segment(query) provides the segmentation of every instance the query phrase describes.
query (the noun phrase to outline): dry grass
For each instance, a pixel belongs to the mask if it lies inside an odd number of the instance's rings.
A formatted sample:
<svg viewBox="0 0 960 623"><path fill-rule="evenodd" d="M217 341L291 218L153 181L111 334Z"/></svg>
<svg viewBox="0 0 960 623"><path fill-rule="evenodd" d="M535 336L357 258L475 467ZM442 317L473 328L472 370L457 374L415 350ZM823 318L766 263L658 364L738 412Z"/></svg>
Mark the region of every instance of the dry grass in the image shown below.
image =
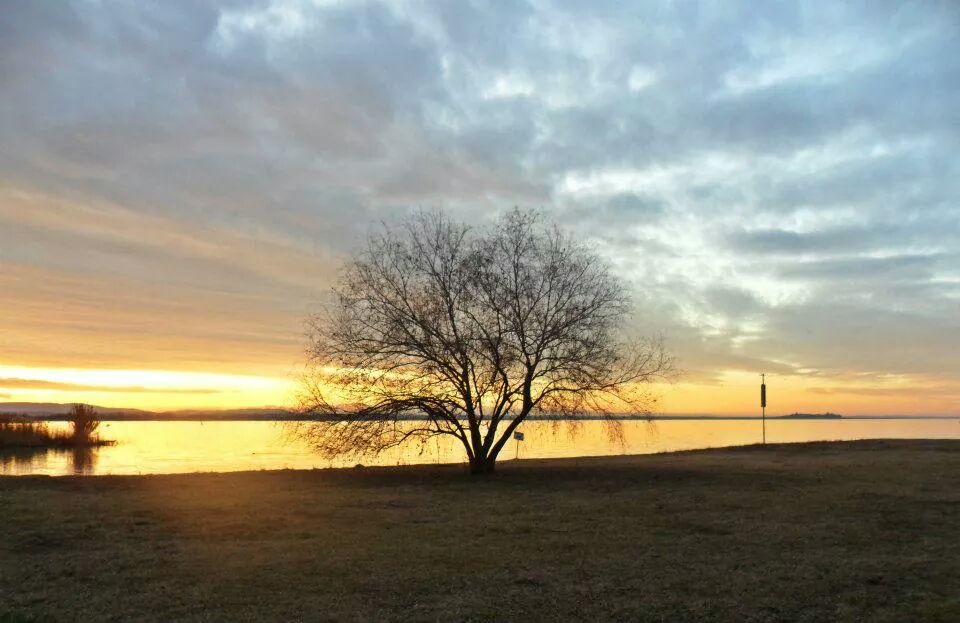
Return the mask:
<svg viewBox="0 0 960 623"><path fill-rule="evenodd" d="M100 438L96 433L100 423L95 410L87 405L78 404L74 406L69 415L71 426L71 431L53 428L47 422L34 420L28 417L22 417L0 414L0 449L64 448L93 447L113 444L114 442Z"/></svg>
<svg viewBox="0 0 960 623"><path fill-rule="evenodd" d="M113 441L102 439L95 435L85 437L79 436L72 431L52 428L45 422L0 422L0 449L8 448L12 449L23 448L60 448L93 447L113 444Z"/></svg>
<svg viewBox="0 0 960 623"><path fill-rule="evenodd" d="M137 477L0 478L0 620L368 620L584 620L851 621L960 620L960 487L960 441L890 441L755 447L668 455L506 463L495 477L471 478L457 468L429 467Z"/></svg>
<svg viewBox="0 0 960 623"><path fill-rule="evenodd" d="M73 436L67 431L53 429L45 422L8 422L0 421L0 448L40 448L66 446Z"/></svg>

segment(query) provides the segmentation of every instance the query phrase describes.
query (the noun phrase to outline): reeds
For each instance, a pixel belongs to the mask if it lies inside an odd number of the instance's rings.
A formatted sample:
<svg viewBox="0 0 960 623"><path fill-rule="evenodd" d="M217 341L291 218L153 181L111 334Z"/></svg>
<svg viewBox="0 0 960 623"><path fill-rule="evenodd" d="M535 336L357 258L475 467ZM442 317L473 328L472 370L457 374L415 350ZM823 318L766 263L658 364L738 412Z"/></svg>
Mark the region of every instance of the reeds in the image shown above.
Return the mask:
<svg viewBox="0 0 960 623"><path fill-rule="evenodd" d="M69 416L72 427L68 430L58 429L50 426L47 422L34 420L25 417L5 416L0 420L0 448L80 447L87 447L109 445L114 442L101 439L96 433L100 423L95 410L88 405L77 404L73 406Z"/></svg>
<svg viewBox="0 0 960 623"><path fill-rule="evenodd" d="M62 446L70 445L72 434L68 431L52 429L46 422L8 422L0 422L0 447L39 447Z"/></svg>

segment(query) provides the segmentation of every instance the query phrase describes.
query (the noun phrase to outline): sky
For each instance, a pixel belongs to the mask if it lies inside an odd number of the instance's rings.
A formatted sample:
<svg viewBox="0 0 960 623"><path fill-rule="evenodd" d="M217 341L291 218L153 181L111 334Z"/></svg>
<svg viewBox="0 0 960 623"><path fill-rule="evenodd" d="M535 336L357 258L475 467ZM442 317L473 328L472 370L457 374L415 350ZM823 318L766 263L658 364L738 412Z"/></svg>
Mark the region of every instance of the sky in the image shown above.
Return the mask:
<svg viewBox="0 0 960 623"><path fill-rule="evenodd" d="M321 304L344 259L377 222L394 220L414 209L445 209L460 219L482 225L514 206L540 210L601 252L634 295L638 331L663 334L683 374L659 390L664 413L757 413L759 373L768 373L771 413L835 411L846 414L958 414L960 405L960 10L954 2L368 2L239 0L183 2L36 2L4 0L0 9L0 401L78 402L157 409L289 405L304 358L304 319Z"/></svg>

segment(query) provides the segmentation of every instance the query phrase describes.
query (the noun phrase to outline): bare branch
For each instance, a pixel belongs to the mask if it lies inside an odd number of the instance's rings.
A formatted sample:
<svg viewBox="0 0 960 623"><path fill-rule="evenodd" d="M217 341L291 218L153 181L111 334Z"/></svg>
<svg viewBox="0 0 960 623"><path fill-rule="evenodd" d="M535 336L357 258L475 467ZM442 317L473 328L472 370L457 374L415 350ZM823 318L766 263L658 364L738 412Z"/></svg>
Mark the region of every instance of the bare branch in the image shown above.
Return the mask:
<svg viewBox="0 0 960 623"><path fill-rule="evenodd" d="M346 266L333 293L335 301L328 313L310 319L309 372L302 385L302 409L317 419L302 426L300 431L318 450L331 455L382 451L410 440L448 434L461 441L475 471L491 471L499 451L526 417L572 417L586 413L645 415L654 402L648 384L669 374L674 367L659 338L621 342L630 309L630 299L603 260L557 228L543 225L540 215L513 210L489 229L471 229L435 212L417 214L397 228L383 227Z"/></svg>

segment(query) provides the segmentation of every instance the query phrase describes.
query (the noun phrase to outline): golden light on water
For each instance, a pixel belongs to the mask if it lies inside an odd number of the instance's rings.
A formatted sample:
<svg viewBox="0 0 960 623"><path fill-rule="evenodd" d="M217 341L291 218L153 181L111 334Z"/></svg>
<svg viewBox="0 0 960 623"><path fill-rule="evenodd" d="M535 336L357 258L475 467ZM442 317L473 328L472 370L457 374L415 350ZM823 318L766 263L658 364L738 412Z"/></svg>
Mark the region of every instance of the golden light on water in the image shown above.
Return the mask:
<svg viewBox="0 0 960 623"><path fill-rule="evenodd" d="M0 474L125 474L313 468L436 463L461 463L465 460L462 446L450 436L430 440L422 445L413 442L375 456L347 456L329 460L313 452L309 446L287 434L283 423L258 421L222 422L213 421L147 422L103 422L99 433L117 444L87 451L78 455L68 451L40 451L0 456ZM702 419L694 420L624 421L619 435L611 435L608 425L600 421L584 421L573 427L546 421L530 421L521 426L526 438L519 446L513 440L503 451L500 459L551 458L650 453L756 443L761 439L759 420ZM889 437L898 438L955 438L960 428L953 419L923 420L869 420L847 419L839 420L776 420L767 422L768 442L785 442ZM55 421L51 426L67 428L69 424Z"/></svg>

